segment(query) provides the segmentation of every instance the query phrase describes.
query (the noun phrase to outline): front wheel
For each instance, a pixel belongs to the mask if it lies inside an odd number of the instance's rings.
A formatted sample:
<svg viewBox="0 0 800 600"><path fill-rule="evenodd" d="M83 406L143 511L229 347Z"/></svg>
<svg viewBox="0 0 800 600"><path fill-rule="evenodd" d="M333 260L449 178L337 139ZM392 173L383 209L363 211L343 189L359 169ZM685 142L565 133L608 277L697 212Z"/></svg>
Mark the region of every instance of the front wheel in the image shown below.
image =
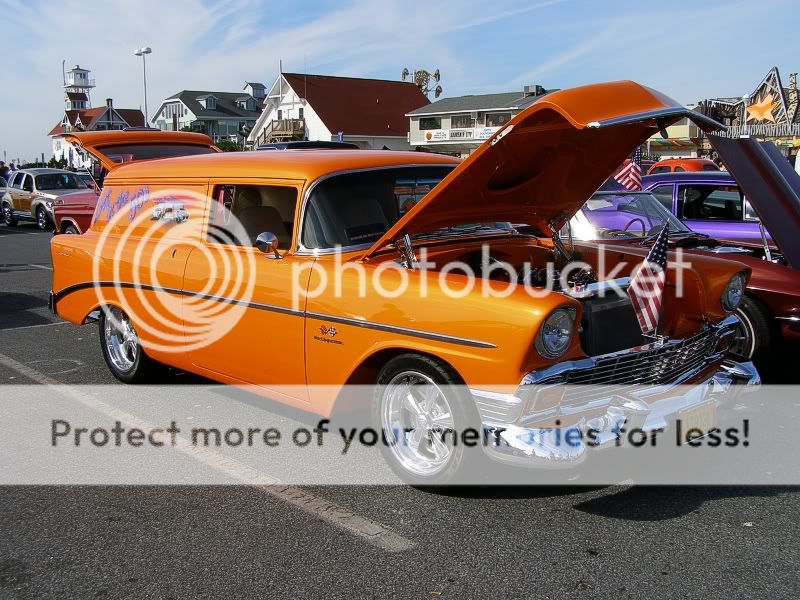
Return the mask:
<svg viewBox="0 0 800 600"><path fill-rule="evenodd" d="M759 356L768 354L771 349L772 341L772 335L769 316L766 308L762 306L760 302L752 298L745 296L740 307L735 313L739 320L730 348L730 352L738 356L749 360Z"/></svg>
<svg viewBox="0 0 800 600"><path fill-rule="evenodd" d="M11 227L15 227L17 224L17 220L14 215L11 207L9 203L4 203L2 207L3 217L3 221L7 226Z"/></svg>
<svg viewBox="0 0 800 600"><path fill-rule="evenodd" d="M36 210L36 224L38 229L43 231L48 229L49 223L49 219L46 212L44 207L40 205Z"/></svg>
<svg viewBox="0 0 800 600"><path fill-rule="evenodd" d="M71 224L66 224L62 229L62 233L64 234L75 235L79 235L80 233L75 225Z"/></svg>
<svg viewBox="0 0 800 600"><path fill-rule="evenodd" d="M99 327L102 353L108 367L115 378L124 383L140 383L151 381L158 369L159 365L145 354L129 316L117 307L107 307L100 311Z"/></svg>
<svg viewBox="0 0 800 600"><path fill-rule="evenodd" d="M373 422L386 440L381 446L383 457L395 473L408 483L419 486L434 486L458 482L465 471L465 445L461 443L461 434L468 428L481 429L477 413L471 401L463 391L463 383L451 367L429 357L413 354L404 354L391 359L381 370L378 377L373 406ZM482 452L480 448L470 448L470 459L481 460Z"/></svg>

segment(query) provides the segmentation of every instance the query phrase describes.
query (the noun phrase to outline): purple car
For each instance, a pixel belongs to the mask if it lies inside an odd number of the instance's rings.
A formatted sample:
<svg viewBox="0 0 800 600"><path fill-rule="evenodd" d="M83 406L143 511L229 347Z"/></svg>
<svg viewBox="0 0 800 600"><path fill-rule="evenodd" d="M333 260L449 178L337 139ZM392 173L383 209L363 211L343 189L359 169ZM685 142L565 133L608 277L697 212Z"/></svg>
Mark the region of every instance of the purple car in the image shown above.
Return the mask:
<svg viewBox="0 0 800 600"><path fill-rule="evenodd" d="M642 185L644 190L649 191L671 212L686 224L692 230L706 234L716 239L744 244L763 245L760 221L731 174L725 171L713 172L687 172L659 173L643 177ZM774 246L771 238L766 233L768 243Z"/></svg>

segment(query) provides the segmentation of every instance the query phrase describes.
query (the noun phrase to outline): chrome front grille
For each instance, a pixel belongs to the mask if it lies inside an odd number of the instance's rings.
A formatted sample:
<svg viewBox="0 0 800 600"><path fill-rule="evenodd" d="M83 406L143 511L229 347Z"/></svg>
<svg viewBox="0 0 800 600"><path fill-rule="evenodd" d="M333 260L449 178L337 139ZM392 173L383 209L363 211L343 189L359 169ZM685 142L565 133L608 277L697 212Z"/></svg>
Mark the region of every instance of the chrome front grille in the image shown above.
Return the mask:
<svg viewBox="0 0 800 600"><path fill-rule="evenodd" d="M571 384L623 385L644 383L657 385L670 383L681 377L685 373L693 370L702 365L717 347L718 338L714 330L708 330L685 340L666 342L662 345L637 352L629 352L598 358L592 368L569 371L565 373L564 383Z"/></svg>
<svg viewBox="0 0 800 600"><path fill-rule="evenodd" d="M698 334L682 340L671 339L609 354L557 364L552 367L530 373L522 382L523 386L549 384L633 385L637 384L660 385L677 383L716 360L721 359L724 348L720 343L722 339L733 334L738 320L734 317L729 317L720 323L707 326Z"/></svg>

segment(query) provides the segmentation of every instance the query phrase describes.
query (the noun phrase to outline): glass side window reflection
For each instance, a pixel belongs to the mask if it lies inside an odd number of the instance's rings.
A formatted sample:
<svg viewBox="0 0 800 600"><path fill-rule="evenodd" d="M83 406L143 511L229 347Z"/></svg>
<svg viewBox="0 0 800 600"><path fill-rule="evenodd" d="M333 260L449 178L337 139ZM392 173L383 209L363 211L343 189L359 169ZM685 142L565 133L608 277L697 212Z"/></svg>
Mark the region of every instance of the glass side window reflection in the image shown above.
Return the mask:
<svg viewBox="0 0 800 600"><path fill-rule="evenodd" d="M683 219L718 220L743 221L744 196L736 185L686 185L679 187L679 213Z"/></svg>

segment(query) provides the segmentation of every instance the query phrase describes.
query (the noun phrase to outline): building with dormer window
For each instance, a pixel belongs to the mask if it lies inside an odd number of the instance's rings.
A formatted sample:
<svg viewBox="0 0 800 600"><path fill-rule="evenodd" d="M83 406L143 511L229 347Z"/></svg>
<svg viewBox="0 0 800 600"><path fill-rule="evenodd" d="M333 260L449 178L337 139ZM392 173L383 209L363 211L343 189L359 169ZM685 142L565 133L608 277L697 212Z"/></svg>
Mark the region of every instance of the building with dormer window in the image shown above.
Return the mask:
<svg viewBox="0 0 800 600"><path fill-rule="evenodd" d="M215 141L226 140L238 142L242 140L241 132L250 132L261 113L265 89L263 84L246 82L242 92L228 92L183 90L165 99L161 104L151 120L152 125L162 130L177 131L188 129L205 133Z"/></svg>

